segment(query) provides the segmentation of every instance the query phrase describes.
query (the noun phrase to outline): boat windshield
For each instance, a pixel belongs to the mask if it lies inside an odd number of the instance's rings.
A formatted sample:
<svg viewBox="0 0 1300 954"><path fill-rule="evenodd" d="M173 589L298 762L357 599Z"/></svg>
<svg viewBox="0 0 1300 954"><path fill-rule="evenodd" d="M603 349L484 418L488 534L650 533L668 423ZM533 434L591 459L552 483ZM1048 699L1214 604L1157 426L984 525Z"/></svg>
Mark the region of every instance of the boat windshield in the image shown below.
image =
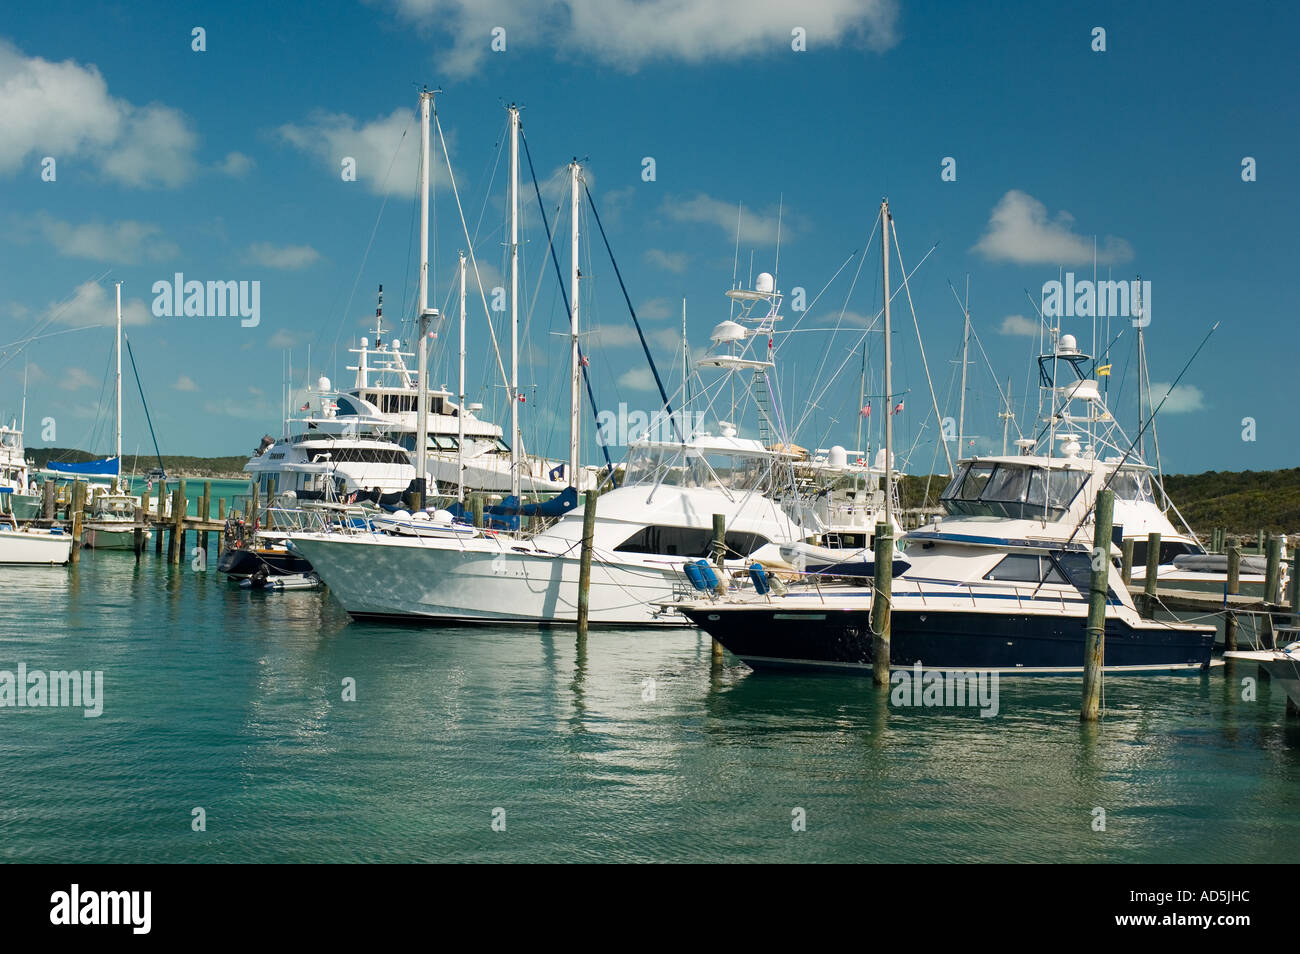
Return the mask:
<svg viewBox="0 0 1300 954"><path fill-rule="evenodd" d="M1039 518L1045 514L1051 519L1061 518L1089 477L1087 470L1055 469L1040 466L976 461L964 465L941 495L941 501L950 515L997 516L1025 519Z"/></svg>
<svg viewBox="0 0 1300 954"><path fill-rule="evenodd" d="M1151 478L1149 472L1142 470L1123 468L1114 476L1109 486L1114 492L1117 499L1131 501L1154 503Z"/></svg>
<svg viewBox="0 0 1300 954"><path fill-rule="evenodd" d="M633 446L628 456L624 486L641 484L724 489L743 492L764 489L769 471L769 459L740 454L706 453L677 445L647 445Z"/></svg>

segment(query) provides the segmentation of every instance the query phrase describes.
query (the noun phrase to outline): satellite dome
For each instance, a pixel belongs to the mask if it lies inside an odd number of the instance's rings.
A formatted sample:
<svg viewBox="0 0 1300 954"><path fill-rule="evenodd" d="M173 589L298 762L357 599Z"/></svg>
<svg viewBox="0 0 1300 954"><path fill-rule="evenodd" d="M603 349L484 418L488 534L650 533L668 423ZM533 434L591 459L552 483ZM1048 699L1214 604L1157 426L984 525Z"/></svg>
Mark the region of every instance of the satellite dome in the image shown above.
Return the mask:
<svg viewBox="0 0 1300 954"><path fill-rule="evenodd" d="M756 278L755 290L761 293L772 293L774 286L774 278L770 273L762 272Z"/></svg>
<svg viewBox="0 0 1300 954"><path fill-rule="evenodd" d="M393 352L396 352L400 350L400 340L395 338L390 341L390 347Z"/></svg>
<svg viewBox="0 0 1300 954"><path fill-rule="evenodd" d="M331 388L331 382L329 378L323 375L317 379L317 390L321 392L328 392Z"/></svg>
<svg viewBox="0 0 1300 954"><path fill-rule="evenodd" d="M1058 352L1064 353L1078 351L1076 337L1069 334L1065 334L1059 339Z"/></svg>
<svg viewBox="0 0 1300 954"><path fill-rule="evenodd" d="M365 349L369 347L369 341L367 337L362 337L360 342L361 348Z"/></svg>
<svg viewBox="0 0 1300 954"><path fill-rule="evenodd" d="M840 445L836 445L830 448L828 455L827 462L830 467L837 468L842 468L847 466L847 453L845 448Z"/></svg>

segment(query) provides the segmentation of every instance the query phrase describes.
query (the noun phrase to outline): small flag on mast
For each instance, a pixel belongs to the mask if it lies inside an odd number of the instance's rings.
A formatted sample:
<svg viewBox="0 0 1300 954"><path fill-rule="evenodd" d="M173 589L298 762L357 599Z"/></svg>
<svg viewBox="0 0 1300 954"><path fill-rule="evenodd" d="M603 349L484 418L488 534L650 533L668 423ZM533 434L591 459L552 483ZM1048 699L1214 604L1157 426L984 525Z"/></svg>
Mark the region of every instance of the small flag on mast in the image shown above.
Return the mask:
<svg viewBox="0 0 1300 954"><path fill-rule="evenodd" d="M871 403L869 400L866 405L861 409L861 415L865 417L871 417Z"/></svg>
<svg viewBox="0 0 1300 954"><path fill-rule="evenodd" d="M1097 368L1097 372L1098 376L1110 376L1111 374L1112 364L1107 364Z"/></svg>
<svg viewBox="0 0 1300 954"><path fill-rule="evenodd" d="M892 414L897 414L902 412L904 408L904 402L900 401L893 409Z"/></svg>

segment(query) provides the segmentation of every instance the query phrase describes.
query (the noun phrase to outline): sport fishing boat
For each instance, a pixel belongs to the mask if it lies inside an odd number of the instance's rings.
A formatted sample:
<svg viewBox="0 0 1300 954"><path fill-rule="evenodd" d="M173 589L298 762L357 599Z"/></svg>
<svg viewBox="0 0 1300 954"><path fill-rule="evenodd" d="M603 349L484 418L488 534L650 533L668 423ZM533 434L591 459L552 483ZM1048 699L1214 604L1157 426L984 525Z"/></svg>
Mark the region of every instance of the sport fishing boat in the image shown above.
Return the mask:
<svg viewBox="0 0 1300 954"><path fill-rule="evenodd" d="M31 464L26 460L22 430L16 418L9 426L0 425L0 491L9 493L8 505L19 519L29 519L38 515L41 501L37 486L31 475Z"/></svg>
<svg viewBox="0 0 1300 954"><path fill-rule="evenodd" d="M891 601L891 667L1045 674L1082 672L1091 565L1091 527L1097 495L1128 465L1128 453L1102 458L1098 453L1098 432L1116 433L1097 382L1082 373L1090 359L1079 351L1074 336L1054 334L1053 350L1038 359L1049 404L1042 453L1035 453L1035 440L1019 441L1019 455L977 458L963 462L940 498L947 515L902 537L907 565L893 582ZM753 668L865 669L873 666L872 587L834 579L788 588L763 567L750 568L751 587L728 588L720 597L708 579L691 578L697 596L675 607ZM1115 573L1107 594L1104 665L1108 671L1136 672L1200 670L1210 664L1214 627L1143 619ZM886 338L889 333L889 211L887 200L881 207ZM885 451L890 453L893 438L886 429ZM886 356L886 392L891 388Z"/></svg>

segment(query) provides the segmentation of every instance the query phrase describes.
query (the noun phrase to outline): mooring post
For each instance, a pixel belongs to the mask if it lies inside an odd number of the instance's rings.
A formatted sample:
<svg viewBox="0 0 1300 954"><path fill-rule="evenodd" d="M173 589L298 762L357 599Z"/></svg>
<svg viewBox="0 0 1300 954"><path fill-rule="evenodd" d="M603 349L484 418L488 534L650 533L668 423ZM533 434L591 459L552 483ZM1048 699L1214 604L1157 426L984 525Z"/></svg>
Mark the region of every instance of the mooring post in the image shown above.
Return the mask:
<svg viewBox="0 0 1300 954"><path fill-rule="evenodd" d="M1267 552L1264 597L1264 601L1269 604L1278 604L1280 597L1279 591L1281 548L1281 540L1276 536L1270 536L1267 543Z"/></svg>
<svg viewBox="0 0 1300 954"><path fill-rule="evenodd" d="M1300 569L1297 565L1300 561L1296 559L1298 551L1293 549L1289 567L1288 603L1292 614L1300 613L1300 574L1296 571Z"/></svg>
<svg viewBox="0 0 1300 954"><path fill-rule="evenodd" d="M588 630L589 610L589 595L597 496L593 490L584 494L584 508L580 558L580 567L577 609L577 633L580 638L585 638Z"/></svg>
<svg viewBox="0 0 1300 954"><path fill-rule="evenodd" d="M1126 587L1130 585L1132 581L1132 572L1136 541L1132 538L1122 540L1122 582Z"/></svg>
<svg viewBox="0 0 1300 954"><path fill-rule="evenodd" d="M224 521L226 516L226 501L224 497L218 499L218 521Z"/></svg>
<svg viewBox="0 0 1300 954"><path fill-rule="evenodd" d="M1154 618L1157 601L1157 585L1161 539L1161 535L1157 532L1151 532L1148 537L1143 597L1142 616L1149 619Z"/></svg>
<svg viewBox="0 0 1300 954"><path fill-rule="evenodd" d="M163 551L163 545L165 510L165 493L164 484L160 481L158 491L154 524L156 535L154 542L155 555L160 556Z"/></svg>
<svg viewBox="0 0 1300 954"><path fill-rule="evenodd" d="M1262 528L1257 531L1257 544L1256 551L1257 555L1265 555L1265 548L1266 536L1265 532Z"/></svg>
<svg viewBox="0 0 1300 954"><path fill-rule="evenodd" d="M42 486L42 513L45 519L53 521L55 514L55 491L56 489L54 480L50 479L46 479Z"/></svg>
<svg viewBox="0 0 1300 954"><path fill-rule="evenodd" d="M712 537L710 550L713 560L719 568L719 582L715 592L719 596L726 596L726 578L722 570L724 566L726 557L726 520L724 514L712 514ZM715 638L711 638L711 656L714 662L720 663L724 656L724 650L722 644Z"/></svg>
<svg viewBox="0 0 1300 954"><path fill-rule="evenodd" d="M893 529L891 524L881 522L876 525L874 543L874 577L870 616L872 635L873 681L876 686L888 686L890 681L891 653Z"/></svg>
<svg viewBox="0 0 1300 954"><path fill-rule="evenodd" d="M1228 546L1227 577L1225 591L1225 596L1236 596L1239 592L1241 549L1239 545ZM1238 644L1238 623L1237 614L1234 608L1227 605L1225 615L1225 651L1236 651Z"/></svg>
<svg viewBox="0 0 1300 954"><path fill-rule="evenodd" d="M1090 579L1089 604L1085 635L1084 681L1080 717L1083 722L1094 722L1099 720L1101 685L1104 662L1104 646L1114 495L1112 490L1103 490L1098 494L1095 510L1094 546L1091 555L1092 563Z"/></svg>
<svg viewBox="0 0 1300 954"><path fill-rule="evenodd" d="M483 495L478 493L470 494L470 502L473 525L477 528L483 528L484 524L484 515L485 509Z"/></svg>
<svg viewBox="0 0 1300 954"><path fill-rule="evenodd" d="M141 556L144 548L144 529L148 503L146 494L141 494L139 506L135 507L133 533L133 551L137 562Z"/></svg>
<svg viewBox="0 0 1300 954"><path fill-rule="evenodd" d="M71 530L73 539L70 560L73 564L79 562L82 543L84 509L87 485L78 479L73 486L71 509Z"/></svg>

